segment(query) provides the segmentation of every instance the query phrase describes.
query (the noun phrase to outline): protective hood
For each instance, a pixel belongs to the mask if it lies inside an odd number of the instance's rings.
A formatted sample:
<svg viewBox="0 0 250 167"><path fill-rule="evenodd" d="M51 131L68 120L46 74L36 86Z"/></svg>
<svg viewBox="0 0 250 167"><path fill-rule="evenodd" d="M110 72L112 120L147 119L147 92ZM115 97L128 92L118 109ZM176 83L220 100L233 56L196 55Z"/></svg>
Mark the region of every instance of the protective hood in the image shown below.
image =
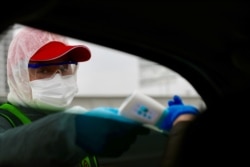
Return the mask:
<svg viewBox="0 0 250 167"><path fill-rule="evenodd" d="M28 27L24 27L16 34L10 44L8 52L7 63L7 80L9 87L9 93L6 99L13 104L17 105L30 106L32 103L32 96L28 70L28 64L30 59L41 46L42 42L44 44L53 41L60 41L64 43L67 43L66 39L59 35L41 31L42 30L35 29ZM39 36L36 34L40 34Z"/></svg>

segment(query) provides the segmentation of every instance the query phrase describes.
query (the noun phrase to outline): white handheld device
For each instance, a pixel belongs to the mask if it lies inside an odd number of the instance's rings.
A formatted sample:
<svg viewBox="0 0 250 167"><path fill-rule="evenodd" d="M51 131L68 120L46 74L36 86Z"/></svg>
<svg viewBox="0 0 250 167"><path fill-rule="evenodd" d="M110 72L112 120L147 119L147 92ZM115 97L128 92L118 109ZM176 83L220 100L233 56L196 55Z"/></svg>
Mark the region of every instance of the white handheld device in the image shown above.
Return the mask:
<svg viewBox="0 0 250 167"><path fill-rule="evenodd" d="M161 118L164 112L166 107L161 104L154 99L138 91L134 91L122 104L119 109L119 114L123 116L134 120L143 123L144 125L145 126L157 131L162 131L157 126L157 125L162 118Z"/></svg>

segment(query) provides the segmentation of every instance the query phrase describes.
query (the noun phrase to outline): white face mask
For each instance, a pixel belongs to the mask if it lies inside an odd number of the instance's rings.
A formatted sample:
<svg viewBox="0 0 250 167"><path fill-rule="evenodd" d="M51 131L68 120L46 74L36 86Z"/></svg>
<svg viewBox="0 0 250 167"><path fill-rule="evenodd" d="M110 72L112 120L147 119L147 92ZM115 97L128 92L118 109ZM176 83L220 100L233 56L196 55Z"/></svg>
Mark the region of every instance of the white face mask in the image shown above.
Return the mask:
<svg viewBox="0 0 250 167"><path fill-rule="evenodd" d="M33 98L32 105L33 107L37 107L42 109L46 109L57 110L64 109L70 105L72 101L78 90L78 89L76 81L76 77L75 75L65 76L62 77L60 74L56 74L53 78L36 80L31 81L30 83L32 91L32 100Z"/></svg>

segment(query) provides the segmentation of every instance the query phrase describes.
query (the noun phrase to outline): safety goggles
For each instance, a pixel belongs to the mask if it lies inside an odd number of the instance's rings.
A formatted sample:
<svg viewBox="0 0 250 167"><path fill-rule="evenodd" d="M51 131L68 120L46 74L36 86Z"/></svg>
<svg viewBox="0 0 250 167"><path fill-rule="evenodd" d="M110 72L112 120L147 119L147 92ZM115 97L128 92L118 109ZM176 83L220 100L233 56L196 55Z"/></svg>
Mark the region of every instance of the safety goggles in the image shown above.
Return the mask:
<svg viewBox="0 0 250 167"><path fill-rule="evenodd" d="M33 79L38 79L53 78L57 73L63 76L72 75L76 73L77 67L77 62L69 61L68 62L52 63L30 63L28 64L29 72Z"/></svg>

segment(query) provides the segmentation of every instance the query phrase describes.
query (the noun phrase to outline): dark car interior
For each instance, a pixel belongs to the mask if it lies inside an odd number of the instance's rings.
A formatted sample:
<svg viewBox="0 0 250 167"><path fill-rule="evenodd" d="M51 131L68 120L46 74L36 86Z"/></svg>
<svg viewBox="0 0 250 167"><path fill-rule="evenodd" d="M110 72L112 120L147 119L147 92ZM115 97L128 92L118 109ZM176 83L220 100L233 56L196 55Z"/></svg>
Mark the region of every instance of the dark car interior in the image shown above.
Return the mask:
<svg viewBox="0 0 250 167"><path fill-rule="evenodd" d="M192 84L206 104L207 108L187 129L180 143L180 148L173 158L173 163L168 164L169 159L165 157L170 150L166 147L161 156L151 160L160 163L150 164L150 157L144 160L133 160L133 164L125 164L126 156L122 157L124 162L123 166L165 167L176 166L180 167L195 166L246 166L250 163L248 158L249 146L249 123L248 116L249 112L250 74L250 32L250 21L249 4L241 2L159 2L95 2L75 0L69 1L52 0L39 2L24 0L21 8L18 1L15 8L8 2L6 7L12 10L9 14L1 10L1 23L0 28L2 32L14 23L18 23L42 29L98 44L130 53L155 62L174 70L180 74ZM147 149L147 146L141 146L136 149ZM111 162L110 166L120 166Z"/></svg>

